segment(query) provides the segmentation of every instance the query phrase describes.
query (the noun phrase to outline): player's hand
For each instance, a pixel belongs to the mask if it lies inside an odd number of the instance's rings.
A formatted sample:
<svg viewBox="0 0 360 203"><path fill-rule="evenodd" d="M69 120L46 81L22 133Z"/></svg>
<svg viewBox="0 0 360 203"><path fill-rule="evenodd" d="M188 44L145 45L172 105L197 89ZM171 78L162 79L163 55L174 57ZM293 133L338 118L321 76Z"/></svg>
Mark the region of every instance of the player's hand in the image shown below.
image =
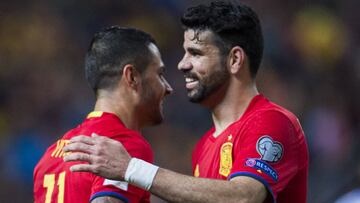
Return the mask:
<svg viewBox="0 0 360 203"><path fill-rule="evenodd" d="M125 173L129 162L131 157L120 142L111 139L103 136L99 136L93 133L91 137L82 135L74 137L70 140L69 144L64 147L63 150L65 152L64 161L66 162L77 161L88 162L76 164L70 167L71 172L90 172L108 179L117 180L124 180Z"/></svg>

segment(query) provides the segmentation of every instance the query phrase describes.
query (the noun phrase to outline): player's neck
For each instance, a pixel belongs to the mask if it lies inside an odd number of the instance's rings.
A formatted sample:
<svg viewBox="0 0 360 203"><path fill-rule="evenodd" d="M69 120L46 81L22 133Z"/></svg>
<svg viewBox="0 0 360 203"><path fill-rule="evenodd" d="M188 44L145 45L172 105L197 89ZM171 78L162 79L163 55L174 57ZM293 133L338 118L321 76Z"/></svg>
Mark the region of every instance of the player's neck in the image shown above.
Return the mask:
<svg viewBox="0 0 360 203"><path fill-rule="evenodd" d="M102 95L98 97L94 108L95 111L101 111L111 113L117 115L127 128L134 130L139 131L141 130L141 126L139 122L138 123L139 119L136 116L134 108L131 104L127 103L125 98L120 99L113 95L109 94L107 95Z"/></svg>
<svg viewBox="0 0 360 203"><path fill-rule="evenodd" d="M228 92L221 102L216 105L212 110L212 116L214 125L216 130L213 135L215 138L219 135L230 125L236 121L239 120L246 110L251 101L255 96L259 94L254 82L253 84L239 87L240 86L234 87L229 86Z"/></svg>

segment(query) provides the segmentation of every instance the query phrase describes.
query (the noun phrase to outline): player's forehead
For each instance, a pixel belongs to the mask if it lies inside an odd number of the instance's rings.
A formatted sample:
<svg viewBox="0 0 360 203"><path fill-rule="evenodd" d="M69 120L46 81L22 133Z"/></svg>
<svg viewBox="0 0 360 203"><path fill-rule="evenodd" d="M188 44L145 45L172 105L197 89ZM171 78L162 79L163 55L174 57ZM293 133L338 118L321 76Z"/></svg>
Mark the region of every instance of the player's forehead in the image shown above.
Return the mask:
<svg viewBox="0 0 360 203"><path fill-rule="evenodd" d="M154 61L161 64L162 65L163 65L162 58L161 59L161 54L158 48L154 43L150 43L148 46L149 49L152 55Z"/></svg>
<svg viewBox="0 0 360 203"><path fill-rule="evenodd" d="M208 48L212 48L216 47L216 46L214 42L214 34L212 31L208 30L201 30L187 29L184 33L184 41L183 45L184 49L191 48L197 48L201 49Z"/></svg>
<svg viewBox="0 0 360 203"><path fill-rule="evenodd" d="M164 64L161 57L161 54L158 48L154 43L150 43L148 46L150 53L151 51L152 59L151 64L155 66L158 70L159 69L164 67Z"/></svg>

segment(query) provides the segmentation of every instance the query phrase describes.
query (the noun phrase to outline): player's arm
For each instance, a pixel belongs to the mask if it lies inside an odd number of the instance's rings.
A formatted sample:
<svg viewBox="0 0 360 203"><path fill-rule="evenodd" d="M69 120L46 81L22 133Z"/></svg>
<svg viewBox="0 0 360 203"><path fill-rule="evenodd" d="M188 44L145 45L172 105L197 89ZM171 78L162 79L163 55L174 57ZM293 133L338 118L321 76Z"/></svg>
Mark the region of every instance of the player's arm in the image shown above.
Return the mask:
<svg viewBox="0 0 360 203"><path fill-rule="evenodd" d="M107 196L103 196L105 197L99 197L91 201L91 203L125 203L125 202L119 199Z"/></svg>
<svg viewBox="0 0 360 203"><path fill-rule="evenodd" d="M74 152L64 157L64 161L85 161L89 164L79 164L71 167L71 171L82 171L91 172L95 174L109 179L118 180L126 180L135 185L150 190L150 192L170 202L202 202L206 203L217 202L253 202L255 203L262 202L266 199L267 191L262 183L250 177L239 176L234 178L229 181L198 178L184 175L160 168L148 163L134 158L132 159L121 144L122 143L100 136L91 137L81 136L72 139L68 145L64 149L65 152Z"/></svg>
<svg viewBox="0 0 360 203"><path fill-rule="evenodd" d="M241 203L249 202L254 203L261 203L266 199L267 193L264 185L260 182L250 177L242 176L235 177L229 181L201 178L197 178L176 173L165 169L160 168L157 173L150 189L150 192L168 201L175 202L193 202L210 203L214 202Z"/></svg>

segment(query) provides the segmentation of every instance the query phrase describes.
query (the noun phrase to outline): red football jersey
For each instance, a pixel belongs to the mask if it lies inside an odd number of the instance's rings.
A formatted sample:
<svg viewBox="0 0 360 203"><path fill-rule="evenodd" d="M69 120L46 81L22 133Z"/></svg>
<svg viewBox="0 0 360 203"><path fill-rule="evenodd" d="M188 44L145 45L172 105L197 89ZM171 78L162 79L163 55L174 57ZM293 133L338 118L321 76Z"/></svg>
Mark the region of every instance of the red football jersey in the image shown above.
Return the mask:
<svg viewBox="0 0 360 203"><path fill-rule="evenodd" d="M196 146L193 155L193 168L194 176L207 178L211 178L229 180L237 176L246 176L254 178L263 183L271 195L273 200L279 203L306 203L308 167L308 149L303 131L297 118L291 113L285 109L272 103L261 95L257 95L252 100L242 117L237 121L233 123L217 137L213 137L214 127L205 134Z"/></svg>
<svg viewBox="0 0 360 203"><path fill-rule="evenodd" d="M69 167L77 163L67 163L62 160L64 155L62 148L67 144L69 139L80 134L89 136L94 133L114 139L122 143L131 156L139 158L151 163L153 162L153 153L149 144L142 136L139 132L127 129L118 117L114 114L96 111L89 114L86 120L81 124L75 128L69 131L58 141L49 147L37 165L34 170L34 195L35 203L87 203L96 198L102 196L111 196L123 200L124 202L135 203L139 202L144 203L150 202L150 193L125 182L109 180L95 175L91 173L83 172L70 172Z"/></svg>

